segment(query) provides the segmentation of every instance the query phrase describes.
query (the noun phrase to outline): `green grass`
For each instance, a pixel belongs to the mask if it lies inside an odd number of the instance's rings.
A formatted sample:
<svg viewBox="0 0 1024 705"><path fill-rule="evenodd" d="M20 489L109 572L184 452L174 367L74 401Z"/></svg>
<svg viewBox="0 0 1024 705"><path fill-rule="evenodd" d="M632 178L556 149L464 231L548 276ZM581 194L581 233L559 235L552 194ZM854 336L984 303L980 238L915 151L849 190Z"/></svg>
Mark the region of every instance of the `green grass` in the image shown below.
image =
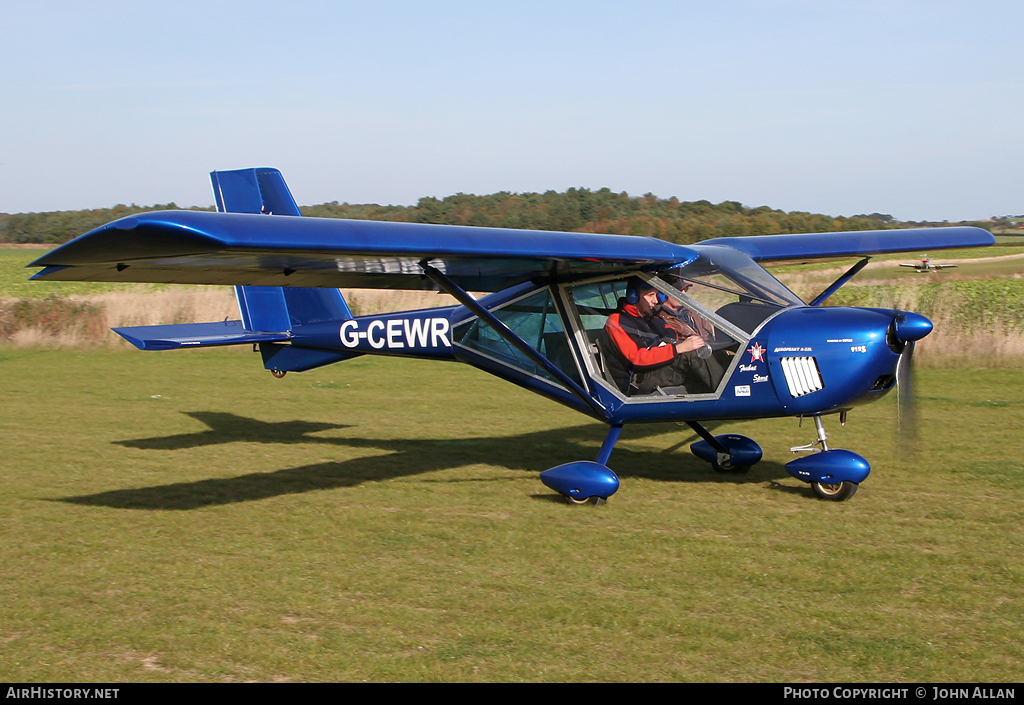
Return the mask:
<svg viewBox="0 0 1024 705"><path fill-rule="evenodd" d="M989 247L912 252L889 255L877 255L871 257L872 263L883 262L893 262L892 272L903 275L910 275L916 273L908 269L898 267L898 262L917 263L926 256L938 261L943 262L954 259L971 259L1001 257L1024 254L1024 250L1018 245L1008 244L1004 245L997 241L996 245ZM858 257L850 257L843 260L830 259L802 264L790 264L779 266L767 264L773 274L787 274L797 272L808 272L824 269L847 268L857 262ZM1018 271L1021 265L1017 263Z"/></svg>
<svg viewBox="0 0 1024 705"><path fill-rule="evenodd" d="M755 437L765 448L765 460L742 479L716 475L686 451L693 434L672 424L627 426L610 462L623 486L605 507L568 508L538 481L537 472L570 460L595 457L603 426L463 365L363 358L277 381L262 369L257 356L210 351L182 353L84 353L9 351L0 351L4 385L5 488L0 498L0 679L11 681L485 681L875 681L1014 682L1024 677L1024 568L1021 563L1024 474L1019 451L1021 370L921 370L921 449L915 461L895 453L891 399L851 413L848 427L827 421L832 442L867 455L874 470L853 501L823 503L784 471L789 446L811 441L813 428L786 418L719 426Z"/></svg>
<svg viewBox="0 0 1024 705"><path fill-rule="evenodd" d="M914 311L937 320L945 314L952 314L958 328L970 334L985 335L997 330L1017 332L1024 331L1024 279L946 280L932 278L928 280L901 284L877 284L873 286L847 287L841 289L830 299L829 304L838 306L891 307L905 297L912 297Z"/></svg>
<svg viewBox="0 0 1024 705"><path fill-rule="evenodd" d="M30 281L30 277L42 270L35 268L26 268L30 263L42 256L48 250L32 248L4 248L0 245L0 298L44 298L51 295L67 296L72 295L88 295L114 291L137 290L155 290L169 286L157 284L126 284L102 282L58 282Z"/></svg>

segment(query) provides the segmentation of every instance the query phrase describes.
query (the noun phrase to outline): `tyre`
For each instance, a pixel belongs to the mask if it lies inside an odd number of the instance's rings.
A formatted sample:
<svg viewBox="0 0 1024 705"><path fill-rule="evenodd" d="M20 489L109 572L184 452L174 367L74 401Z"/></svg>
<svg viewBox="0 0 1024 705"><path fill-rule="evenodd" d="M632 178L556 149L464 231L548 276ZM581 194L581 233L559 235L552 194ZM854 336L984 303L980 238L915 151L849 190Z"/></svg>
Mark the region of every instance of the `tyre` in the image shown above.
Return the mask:
<svg viewBox="0 0 1024 705"><path fill-rule="evenodd" d="M725 474L731 474L735 475L747 473L751 469L750 465L723 466L716 462L712 462L712 467L716 473Z"/></svg>
<svg viewBox="0 0 1024 705"><path fill-rule="evenodd" d="M813 490L820 499L839 502L847 500L854 496L859 486L858 483L846 481L837 484L826 484L815 482L811 483Z"/></svg>
<svg viewBox="0 0 1024 705"><path fill-rule="evenodd" d="M606 498L596 496L592 496L587 498L581 499L574 498L564 493L562 496L568 505L577 506L587 505L600 506L606 504L607 500Z"/></svg>

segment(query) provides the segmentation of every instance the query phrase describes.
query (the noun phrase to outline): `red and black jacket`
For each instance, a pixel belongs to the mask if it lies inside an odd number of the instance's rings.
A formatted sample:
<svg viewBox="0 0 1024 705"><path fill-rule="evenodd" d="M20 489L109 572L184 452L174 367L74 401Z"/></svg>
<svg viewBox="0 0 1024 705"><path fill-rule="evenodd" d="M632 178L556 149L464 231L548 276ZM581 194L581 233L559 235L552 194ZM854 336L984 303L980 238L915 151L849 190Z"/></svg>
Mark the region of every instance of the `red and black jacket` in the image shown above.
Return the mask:
<svg viewBox="0 0 1024 705"><path fill-rule="evenodd" d="M623 304L618 311L609 316L604 329L607 339L605 359L605 368L621 391L628 394L630 382L634 372L657 368L671 362L677 355L675 345L679 337L656 316L642 316L637 307L631 304Z"/></svg>

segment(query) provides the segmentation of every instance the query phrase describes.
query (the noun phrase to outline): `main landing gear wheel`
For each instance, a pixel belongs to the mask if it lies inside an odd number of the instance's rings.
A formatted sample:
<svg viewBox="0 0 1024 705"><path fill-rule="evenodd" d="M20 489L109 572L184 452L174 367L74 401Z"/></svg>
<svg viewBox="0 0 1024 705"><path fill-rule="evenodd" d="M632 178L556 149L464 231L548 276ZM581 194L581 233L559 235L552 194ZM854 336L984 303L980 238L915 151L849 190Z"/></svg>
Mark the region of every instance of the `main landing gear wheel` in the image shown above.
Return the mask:
<svg viewBox="0 0 1024 705"><path fill-rule="evenodd" d="M859 486L856 482L844 481L838 484L825 484L812 481L811 485L818 497L824 500L840 502L847 500L854 496Z"/></svg>
<svg viewBox="0 0 1024 705"><path fill-rule="evenodd" d="M574 498L567 494L561 494L566 503L572 506L580 506L587 505L600 506L606 504L607 500L605 497L593 496L587 498L581 499Z"/></svg>

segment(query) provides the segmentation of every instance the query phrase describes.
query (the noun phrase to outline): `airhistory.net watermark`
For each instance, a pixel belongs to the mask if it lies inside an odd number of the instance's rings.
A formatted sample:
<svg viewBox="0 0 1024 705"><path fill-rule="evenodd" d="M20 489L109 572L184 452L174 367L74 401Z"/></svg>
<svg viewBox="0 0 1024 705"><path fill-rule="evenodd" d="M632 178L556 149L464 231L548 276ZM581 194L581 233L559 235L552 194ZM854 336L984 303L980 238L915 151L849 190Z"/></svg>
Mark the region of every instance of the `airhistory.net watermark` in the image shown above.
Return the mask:
<svg viewBox="0 0 1024 705"><path fill-rule="evenodd" d="M32 699L114 699L118 697L119 688L63 688L41 687L7 687L5 698Z"/></svg>

